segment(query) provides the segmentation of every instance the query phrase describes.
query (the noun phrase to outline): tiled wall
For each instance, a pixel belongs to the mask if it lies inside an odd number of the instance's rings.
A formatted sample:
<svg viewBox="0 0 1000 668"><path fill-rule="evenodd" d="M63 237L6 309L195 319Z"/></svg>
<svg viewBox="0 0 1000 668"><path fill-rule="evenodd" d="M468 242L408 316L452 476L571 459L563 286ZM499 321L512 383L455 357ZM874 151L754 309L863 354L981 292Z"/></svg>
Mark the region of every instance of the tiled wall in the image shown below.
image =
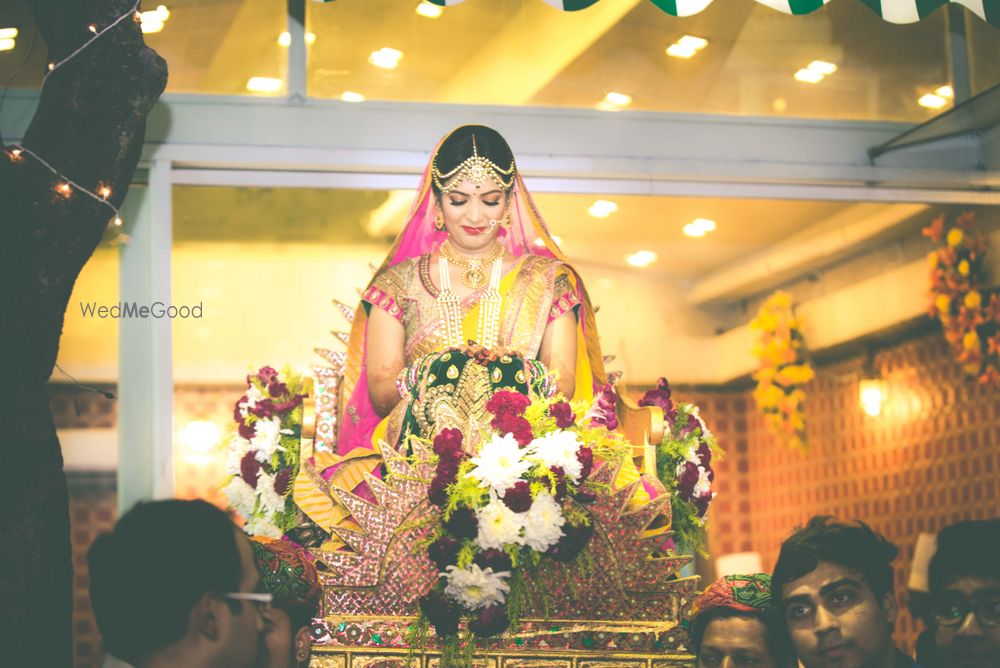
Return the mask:
<svg viewBox="0 0 1000 668"><path fill-rule="evenodd" d="M676 399L696 402L727 455L715 465L717 497L710 514L709 543L713 555L754 550L762 554L765 569L772 567L781 541L795 527L817 513L863 519L901 547L896 565L898 592L905 608L905 585L917 533L936 530L956 520L1000 515L1000 392L991 391L963 378L940 338L931 336L893 346L875 355L874 365L888 382L887 402L880 417L867 417L858 406L858 383L864 360L856 359L821 368L817 380L810 385L808 407L810 450L796 453L775 442L766 432L748 392L677 392ZM77 568L76 654L79 666L95 666L100 644L87 608L85 550L96 533L111 525L116 508L112 481L96 486L92 478L78 484L70 477L74 555ZM187 420L209 419L228 429L233 403L241 392L241 387L179 388L175 399L179 425ZM59 427L113 426L115 404L93 394L78 395L76 406L64 388L53 388L53 407ZM182 497L204 496L219 503L220 450L202 458L177 455L177 492ZM897 640L905 647L912 646L917 630L906 612L897 625Z"/></svg>

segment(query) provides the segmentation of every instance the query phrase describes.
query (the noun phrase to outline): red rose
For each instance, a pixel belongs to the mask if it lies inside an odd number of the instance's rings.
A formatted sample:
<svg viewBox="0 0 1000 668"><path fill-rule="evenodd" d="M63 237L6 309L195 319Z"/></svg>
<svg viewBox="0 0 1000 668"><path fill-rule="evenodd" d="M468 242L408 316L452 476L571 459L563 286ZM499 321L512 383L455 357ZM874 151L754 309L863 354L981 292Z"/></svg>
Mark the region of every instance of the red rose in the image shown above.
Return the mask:
<svg viewBox="0 0 1000 668"><path fill-rule="evenodd" d="M597 493L593 491L580 488L574 493L573 498L578 502L582 504L590 504L595 502L597 498Z"/></svg>
<svg viewBox="0 0 1000 668"><path fill-rule="evenodd" d="M712 456L711 454L711 450L707 443L701 442L698 447L696 452L700 465L707 468L710 465Z"/></svg>
<svg viewBox="0 0 1000 668"><path fill-rule="evenodd" d="M255 459L255 452L248 452L240 459L240 475L249 485L255 489L257 488L258 473L262 465Z"/></svg>
<svg viewBox="0 0 1000 668"><path fill-rule="evenodd" d="M557 427L563 429L570 427L575 423L576 417L572 410L570 404L564 401L561 401L551 404L548 410L551 417L555 418Z"/></svg>
<svg viewBox="0 0 1000 668"><path fill-rule="evenodd" d="M274 488L276 493L283 496L288 492L290 485L292 471L290 467L279 471L275 476Z"/></svg>
<svg viewBox="0 0 1000 668"><path fill-rule="evenodd" d="M480 637L489 637L497 635L506 630L510 622L505 605L493 605L488 607L480 609L476 617L470 620L468 624L468 629L473 633Z"/></svg>
<svg viewBox="0 0 1000 668"><path fill-rule="evenodd" d="M442 460L447 459L460 459L464 456L463 443L463 434L459 429L453 428L447 428L440 431L433 441L433 450Z"/></svg>
<svg viewBox="0 0 1000 668"><path fill-rule="evenodd" d="M428 495L429 500L436 506L443 508L448 503L447 487L450 483L446 480L440 477L435 477L430 484Z"/></svg>
<svg viewBox="0 0 1000 668"><path fill-rule="evenodd" d="M534 440L534 436L531 430L531 426L527 419L519 415L509 414L500 414L490 422L492 427L498 431L501 435L512 434L522 448L526 446Z"/></svg>
<svg viewBox="0 0 1000 668"><path fill-rule="evenodd" d="M445 571L449 565L455 565L461 548L461 541L452 536L443 535L428 546L428 554L431 560L437 567L439 571Z"/></svg>
<svg viewBox="0 0 1000 668"><path fill-rule="evenodd" d="M576 456L581 465L581 470L579 480L581 483L588 478L593 469L594 458L592 448L585 446L581 446L578 450Z"/></svg>
<svg viewBox="0 0 1000 668"><path fill-rule="evenodd" d="M561 502L565 498L567 491L567 484L564 469L558 466L551 466L550 471L556 476L556 485L554 497L557 502Z"/></svg>
<svg viewBox="0 0 1000 668"><path fill-rule="evenodd" d="M257 373L257 378L262 384L266 386L276 380L278 376L278 372L270 366L263 366Z"/></svg>
<svg viewBox="0 0 1000 668"><path fill-rule="evenodd" d="M446 596L439 590L433 590L420 599L420 609L434 627L437 635L443 638L449 636L457 634L460 615L460 609L454 600Z"/></svg>
<svg viewBox="0 0 1000 668"><path fill-rule="evenodd" d="M530 486L528 482L522 480L517 482L511 487L506 490L503 499L504 504L514 512L520 513L528 511L531 507L532 501Z"/></svg>
<svg viewBox="0 0 1000 668"><path fill-rule="evenodd" d="M240 411L241 407L241 404L243 404L247 401L248 397L244 395L235 403L233 413L234 421L239 424L243 424L244 418Z"/></svg>
<svg viewBox="0 0 1000 668"><path fill-rule="evenodd" d="M456 481L460 460L450 459L440 459L436 468L436 478L440 478L446 484L450 484Z"/></svg>
<svg viewBox="0 0 1000 668"><path fill-rule="evenodd" d="M501 550L495 548L492 548L481 551L474 559L474 563L483 569L492 568L494 573L509 571L513 568L512 561L507 553Z"/></svg>
<svg viewBox="0 0 1000 668"><path fill-rule="evenodd" d="M266 398L256 402L255 406L248 409L249 412L262 419L266 419L272 417L275 413L276 408L271 399Z"/></svg>
<svg viewBox="0 0 1000 668"><path fill-rule="evenodd" d="M691 499L696 508L700 517L704 517L707 512L709 504L712 499L712 494L707 494L702 496Z"/></svg>
<svg viewBox="0 0 1000 668"><path fill-rule="evenodd" d="M272 381L268 386L268 391L271 396L276 398L284 395L288 393L287 384L276 381Z"/></svg>
<svg viewBox="0 0 1000 668"><path fill-rule="evenodd" d="M486 408L489 412L498 417L502 415L522 415L530 404L530 400L527 396L517 392L506 390L495 392L486 405Z"/></svg>
<svg viewBox="0 0 1000 668"><path fill-rule="evenodd" d="M689 499L693 493L694 488L699 479L699 473L698 466L691 462L685 462L683 470L679 476L677 482L678 486L678 490L682 498Z"/></svg>
<svg viewBox="0 0 1000 668"><path fill-rule="evenodd" d="M563 526L563 535L557 543L549 548L546 554L555 560L565 563L571 561L584 549L594 533L594 526L583 524L579 526L567 525Z"/></svg>
<svg viewBox="0 0 1000 668"><path fill-rule="evenodd" d="M301 404L304 398L308 396L308 394L297 394L292 396L289 400L281 403L273 404L273 410L277 413L285 413L292 410ZM268 398L263 401L270 401Z"/></svg>
<svg viewBox="0 0 1000 668"><path fill-rule="evenodd" d="M238 432L241 437L248 440L252 439L255 435L255 429L252 425L248 425L244 422L241 421L238 427Z"/></svg>

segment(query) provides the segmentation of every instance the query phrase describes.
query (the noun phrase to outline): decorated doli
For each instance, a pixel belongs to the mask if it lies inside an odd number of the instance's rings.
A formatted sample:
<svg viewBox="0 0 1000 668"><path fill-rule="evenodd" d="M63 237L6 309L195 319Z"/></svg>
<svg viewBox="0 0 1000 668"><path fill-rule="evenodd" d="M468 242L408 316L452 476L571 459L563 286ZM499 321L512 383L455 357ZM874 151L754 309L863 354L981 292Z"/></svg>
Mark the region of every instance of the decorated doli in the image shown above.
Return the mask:
<svg viewBox="0 0 1000 668"><path fill-rule="evenodd" d="M664 666L687 663L683 624L698 588L698 577L682 577L678 571L692 559L683 553L703 549L705 518L713 495L711 461L720 454L695 405L675 403L664 379L635 405L608 384L590 405L561 399L546 373L525 383L523 359L470 346L429 356L411 375L424 396L455 367L461 379L476 374L490 379L488 396L477 397L482 419L422 436L422 402L410 396L410 435L398 450L383 443L384 474L366 477L373 498L365 499L344 490L327 488L351 512L351 529L319 527L294 501L293 483L300 474L321 478L336 438L336 415L341 369L336 366L315 367L310 377L266 367L247 377L247 391L234 405L234 427L225 491L249 533L303 544L316 556L323 584L323 617L314 623L314 666L492 665L502 665L588 666L613 656L617 666ZM643 477L627 485L615 485L627 457L641 463ZM343 362L341 353L317 351L335 365Z"/></svg>

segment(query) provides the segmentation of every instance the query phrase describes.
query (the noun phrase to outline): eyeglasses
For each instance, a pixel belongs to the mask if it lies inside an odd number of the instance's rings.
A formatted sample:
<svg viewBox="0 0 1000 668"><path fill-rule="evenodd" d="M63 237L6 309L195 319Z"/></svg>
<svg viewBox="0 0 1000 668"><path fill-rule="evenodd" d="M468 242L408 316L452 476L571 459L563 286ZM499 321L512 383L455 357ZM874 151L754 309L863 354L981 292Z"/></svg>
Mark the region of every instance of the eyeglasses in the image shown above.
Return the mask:
<svg viewBox="0 0 1000 668"><path fill-rule="evenodd" d="M254 603L260 612L265 612L270 609L273 602L273 595L269 593L253 592L233 592L220 595L226 599L241 601L249 601Z"/></svg>
<svg viewBox="0 0 1000 668"><path fill-rule="evenodd" d="M994 627L1000 624L1000 598L991 598L989 599L981 599L974 602L963 600L951 600L939 602L935 607L934 612L939 624L950 627L959 626L971 611L975 614L980 625L988 627Z"/></svg>

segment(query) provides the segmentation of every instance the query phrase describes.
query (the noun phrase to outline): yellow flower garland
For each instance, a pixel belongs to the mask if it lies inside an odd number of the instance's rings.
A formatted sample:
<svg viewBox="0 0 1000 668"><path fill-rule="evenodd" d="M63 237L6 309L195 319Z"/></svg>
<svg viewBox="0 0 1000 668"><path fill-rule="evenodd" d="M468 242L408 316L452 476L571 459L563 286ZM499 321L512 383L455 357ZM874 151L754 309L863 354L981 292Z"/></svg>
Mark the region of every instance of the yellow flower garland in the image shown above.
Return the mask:
<svg viewBox="0 0 1000 668"><path fill-rule="evenodd" d="M987 243L976 222L974 212L965 212L946 228L944 216L939 216L922 232L936 244L945 243L928 254L930 268L929 313L941 322L945 336L964 372L985 384L1000 386L1000 296L987 290L985 258Z"/></svg>
<svg viewBox="0 0 1000 668"><path fill-rule="evenodd" d="M753 395L759 409L764 413L766 426L770 432L794 449L806 449L806 420L804 410L806 394L803 388L815 375L813 368L804 360L805 342L800 330L801 323L794 313L791 296L784 291L777 291L766 300L749 326L760 334L754 346L754 354L758 361L758 369L753 376L757 383Z"/></svg>

